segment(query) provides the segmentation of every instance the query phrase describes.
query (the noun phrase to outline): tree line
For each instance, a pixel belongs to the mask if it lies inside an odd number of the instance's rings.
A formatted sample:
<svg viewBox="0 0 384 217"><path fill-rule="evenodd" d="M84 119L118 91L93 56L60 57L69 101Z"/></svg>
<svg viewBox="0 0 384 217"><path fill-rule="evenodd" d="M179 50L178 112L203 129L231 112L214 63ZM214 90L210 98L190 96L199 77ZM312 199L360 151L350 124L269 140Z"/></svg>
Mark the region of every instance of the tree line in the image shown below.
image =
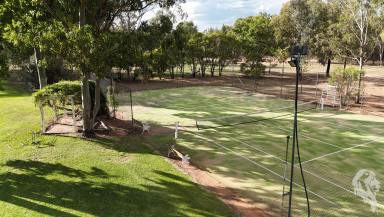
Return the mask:
<svg viewBox="0 0 384 217"><path fill-rule="evenodd" d="M33 60L38 76L39 89L47 84L48 78L60 70L51 70L56 66L77 71L81 75L83 108L84 135L88 136L92 135L92 128L100 103L100 80L110 74L113 67L129 71L134 78L140 76L146 80L154 76L163 77L167 73L173 79L177 72L181 77L185 76L185 66L191 66L191 77L202 76L221 76L224 69L229 63L243 61L241 69L246 74L255 76L264 71L263 61L268 57L273 57L284 63L289 56L290 46L299 43L308 45L312 56L328 66L326 72L328 76L332 60L340 60L358 63L361 69L368 60L377 58L382 65L384 48L383 19L383 0L293 0L284 4L279 14L273 16L265 13L236 20L234 24L217 29L198 30L197 26L188 21L176 22L176 15L170 12L169 8L183 2L183 0L70 0L66 1L44 0L2 0L0 8L0 76L6 77L9 65L22 65ZM96 75L95 92L96 99L92 107L88 85L92 74ZM142 17L148 9L155 6L162 9L151 20L143 21Z"/></svg>

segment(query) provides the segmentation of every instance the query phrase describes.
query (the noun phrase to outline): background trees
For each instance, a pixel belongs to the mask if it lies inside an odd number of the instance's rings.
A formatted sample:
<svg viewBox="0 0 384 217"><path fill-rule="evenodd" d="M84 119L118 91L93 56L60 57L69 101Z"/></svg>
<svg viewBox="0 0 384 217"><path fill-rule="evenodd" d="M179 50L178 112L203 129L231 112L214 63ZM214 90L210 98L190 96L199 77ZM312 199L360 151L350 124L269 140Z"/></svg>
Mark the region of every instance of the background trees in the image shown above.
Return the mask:
<svg viewBox="0 0 384 217"><path fill-rule="evenodd" d="M274 32L271 26L271 17L266 14L259 14L261 15L239 19L234 23L233 31L240 43L241 47L241 54L251 63L251 67L255 66L261 62L264 56L272 54L275 48Z"/></svg>
<svg viewBox="0 0 384 217"><path fill-rule="evenodd" d="M54 82L63 78L58 71L62 69L74 69L80 76L83 86L82 92L84 125L84 132L90 132L99 106L100 80L109 75L113 67L130 72L134 69L133 79L140 77L145 80L155 76L162 78L168 73L171 78L175 78L178 70L181 77L185 77L185 66L190 65L192 78L199 73L203 78L207 72L212 76L221 75L225 67L230 63L242 59L247 72L256 75L264 70L262 63L266 57L275 56L283 64L287 57L289 48L296 43L304 43L309 45L312 56L317 58L323 64L328 63L326 74L329 75L332 59L353 60L362 68L365 62L377 55L382 63L384 48L383 32L384 27L382 1L376 0L335 0L331 1L313 0L290 1L284 4L279 14L274 17L264 13L236 20L233 26L224 26L220 29L211 29L200 32L192 22L176 22L172 13L167 10L162 10L152 19L146 21L140 20L147 9L154 5L165 9L181 1L173 0L125 0L121 1L101 0L89 1L83 0L53 1L3 0L0 9L0 48L0 74L5 76L9 63L28 62L32 55L40 89L48 82ZM88 83L93 74L95 78L95 103L91 105Z"/></svg>

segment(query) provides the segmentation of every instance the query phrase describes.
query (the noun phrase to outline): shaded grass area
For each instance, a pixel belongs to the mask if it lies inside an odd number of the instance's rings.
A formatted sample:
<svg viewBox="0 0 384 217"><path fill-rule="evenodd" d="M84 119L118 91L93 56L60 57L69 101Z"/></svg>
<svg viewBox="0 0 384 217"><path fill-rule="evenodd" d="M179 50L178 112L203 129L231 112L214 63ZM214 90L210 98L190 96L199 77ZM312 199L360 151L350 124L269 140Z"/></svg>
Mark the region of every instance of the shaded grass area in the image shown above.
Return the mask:
<svg viewBox="0 0 384 217"><path fill-rule="evenodd" d="M180 149L192 157L192 162L200 168L211 172L223 183L255 201L267 203L277 216L286 209L281 209L281 196L283 185L287 136L291 135L292 121L293 117L289 115L292 111L293 102L263 95L253 94L229 87L192 87L155 91L149 91L134 93L135 115L137 119L166 127L173 128L175 121L187 127L188 131L180 133L177 143ZM379 192L376 197L380 207L378 213L372 213L370 205L363 202L361 198L354 195L352 180L357 172L362 169L367 169L373 171L379 181L384 179L384 164L382 160L384 156L384 137L382 130L384 119L376 117L359 115L330 109L324 111L310 110L299 114L300 142L304 173L307 180L313 216L380 216L384 214L383 204L384 200L383 194ZM298 165L296 165L294 179L295 183L294 212L297 216L305 216L306 204ZM253 123L223 127L219 126L236 120L236 118L222 119L212 119L207 122L208 129L198 131L193 128L196 119L202 119L235 115L251 114L245 117L256 121ZM166 144L174 143L172 133L165 135L161 135L150 140L159 150L165 154L167 150ZM127 96L123 93L119 96L122 111L126 109ZM283 117L265 121L257 121L270 117ZM287 110L275 110L290 106ZM272 110L268 112L257 113L264 110ZM285 182L286 188L289 183ZM214 126L219 128L208 128Z"/></svg>
<svg viewBox="0 0 384 217"><path fill-rule="evenodd" d="M32 97L20 89L3 84L4 90L0 92L0 198L0 216L233 216L232 212L220 201L210 194L203 190L178 171L160 156L154 154L144 144L144 140L138 137L130 138L103 138L91 140L86 140L77 138L54 136L43 136L39 138L40 145L31 145L31 131L39 131L39 121L38 110L34 107Z"/></svg>

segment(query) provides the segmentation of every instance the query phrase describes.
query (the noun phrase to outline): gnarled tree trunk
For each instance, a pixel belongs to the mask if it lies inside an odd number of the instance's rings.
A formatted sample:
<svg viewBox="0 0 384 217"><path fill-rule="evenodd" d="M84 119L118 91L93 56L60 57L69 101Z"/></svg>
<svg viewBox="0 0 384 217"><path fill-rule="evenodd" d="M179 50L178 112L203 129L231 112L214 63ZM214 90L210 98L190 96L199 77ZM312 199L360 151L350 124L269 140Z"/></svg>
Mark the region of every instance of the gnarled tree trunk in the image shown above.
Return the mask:
<svg viewBox="0 0 384 217"><path fill-rule="evenodd" d="M329 78L330 76L331 61L330 57L329 59L328 57L327 66L326 73L326 77Z"/></svg>
<svg viewBox="0 0 384 217"><path fill-rule="evenodd" d="M82 90L81 88L82 93L82 97L83 117L83 136L87 137L91 137L94 135L92 129L92 125L93 125L92 121L91 112L91 97L89 87L90 72L83 72L82 85Z"/></svg>
<svg viewBox="0 0 384 217"><path fill-rule="evenodd" d="M95 84L95 94L94 105L92 113L92 119L91 126L93 126L96 120L100 107L100 100L101 96L100 85L100 78L98 77L96 77Z"/></svg>
<svg viewBox="0 0 384 217"><path fill-rule="evenodd" d="M82 80L82 90L81 88L82 96L83 118L83 136L88 137L93 137L94 135L92 128L91 106L91 97L89 87L90 72L81 72L83 73ZM83 27L86 23L86 18L85 14L86 2L85 0L80 0L79 24L79 28L83 28Z"/></svg>

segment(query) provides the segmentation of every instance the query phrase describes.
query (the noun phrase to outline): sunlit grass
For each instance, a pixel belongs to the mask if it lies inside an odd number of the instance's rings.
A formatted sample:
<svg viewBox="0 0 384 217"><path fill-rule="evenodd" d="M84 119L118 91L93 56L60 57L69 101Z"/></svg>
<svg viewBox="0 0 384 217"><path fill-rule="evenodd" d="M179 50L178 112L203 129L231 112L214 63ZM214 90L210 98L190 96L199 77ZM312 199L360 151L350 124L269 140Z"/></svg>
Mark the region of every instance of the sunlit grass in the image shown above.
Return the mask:
<svg viewBox="0 0 384 217"><path fill-rule="evenodd" d="M32 98L29 94L22 90L8 85L3 85L4 89L0 94L0 216L136 216L228 216L232 215L231 211L220 201L192 182L161 157L155 154L145 146L142 137L88 140L77 138L54 136L43 136L39 138L40 145L31 145L31 132L40 130L40 122L38 109L34 106Z"/></svg>

